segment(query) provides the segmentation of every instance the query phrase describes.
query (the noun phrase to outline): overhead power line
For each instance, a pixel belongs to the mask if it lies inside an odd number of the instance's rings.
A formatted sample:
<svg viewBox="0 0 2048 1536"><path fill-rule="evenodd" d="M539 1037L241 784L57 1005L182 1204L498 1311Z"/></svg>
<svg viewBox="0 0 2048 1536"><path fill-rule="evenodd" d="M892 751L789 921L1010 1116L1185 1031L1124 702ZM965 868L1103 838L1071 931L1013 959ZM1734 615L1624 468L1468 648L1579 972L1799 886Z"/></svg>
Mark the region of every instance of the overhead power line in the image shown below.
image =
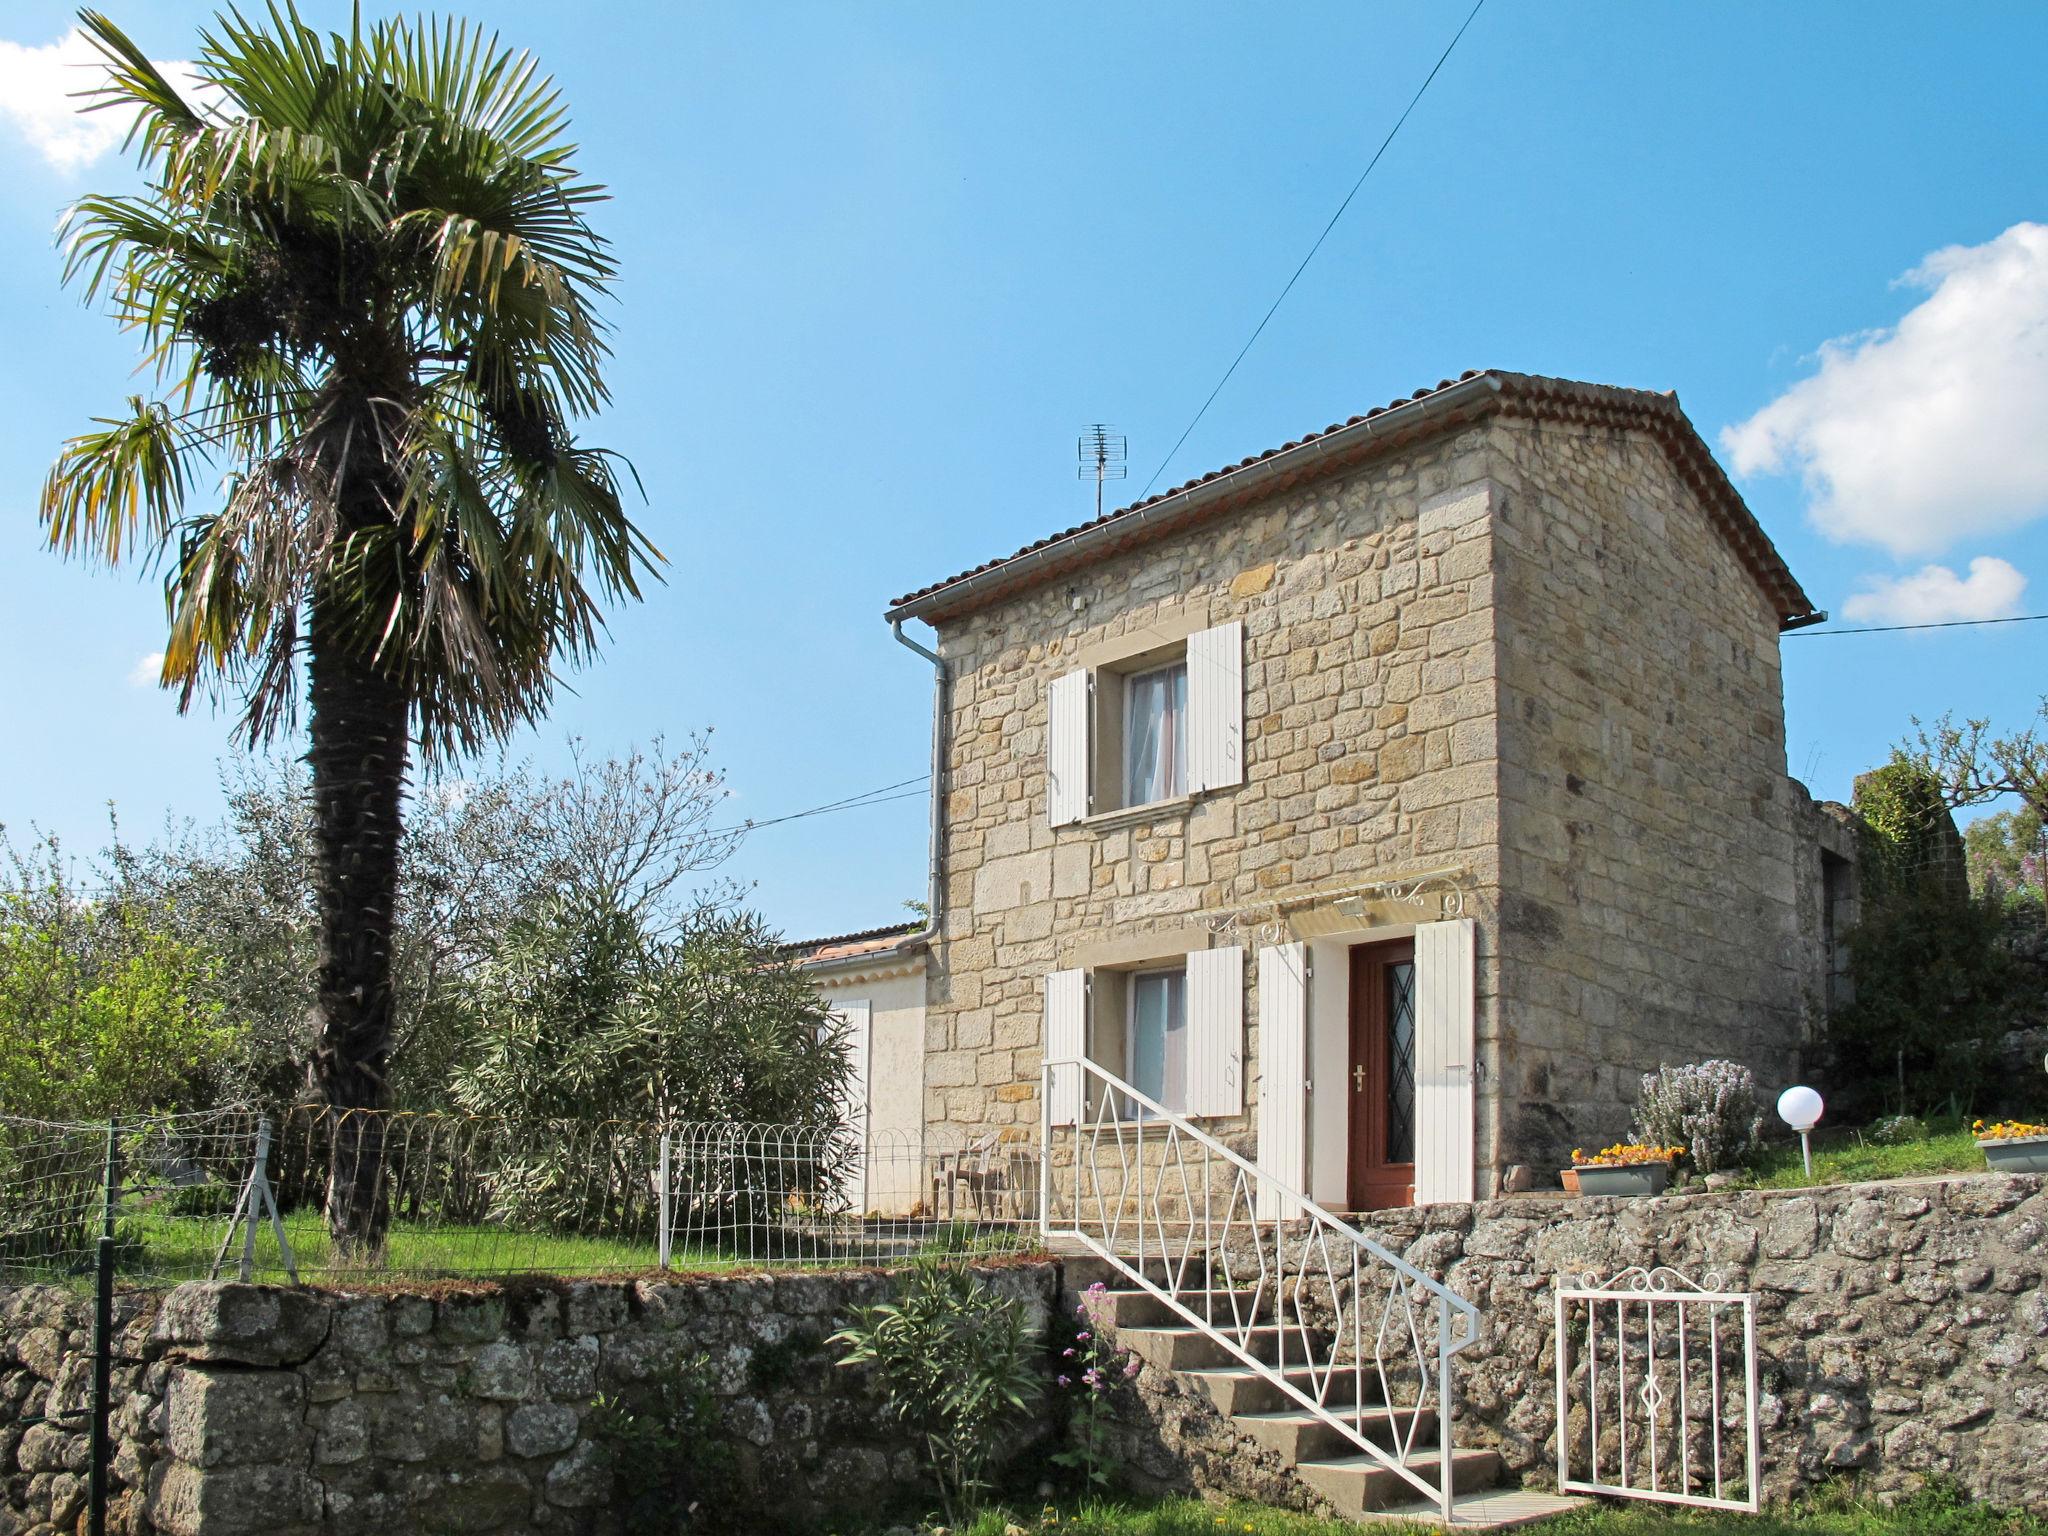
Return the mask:
<svg viewBox="0 0 2048 1536"><path fill-rule="evenodd" d="M708 837L737 834L820 815L868 807L922 796L924 789L911 786L921 786L928 782L930 775L926 773L893 784L796 812L707 831L703 835Z"/></svg>
<svg viewBox="0 0 2048 1536"><path fill-rule="evenodd" d="M1223 389L1336 226L1482 8L1486 0L1477 1L1365 167L1214 388L1147 483L1138 500L1149 496L1163 473Z"/></svg>
<svg viewBox="0 0 2048 1536"><path fill-rule="evenodd" d="M1944 629L2041 621L2048 620L2048 613L1980 619L1842 628L1806 628L1787 632L1794 636L1846 635Z"/></svg>
<svg viewBox="0 0 2048 1536"><path fill-rule="evenodd" d="M705 836L733 835L809 818L923 797L931 775L927 773L803 810L708 831ZM1844 628L1811 628L1789 631L1792 636L1848 635L1943 629L2048 621L2048 613L1995 618Z"/></svg>

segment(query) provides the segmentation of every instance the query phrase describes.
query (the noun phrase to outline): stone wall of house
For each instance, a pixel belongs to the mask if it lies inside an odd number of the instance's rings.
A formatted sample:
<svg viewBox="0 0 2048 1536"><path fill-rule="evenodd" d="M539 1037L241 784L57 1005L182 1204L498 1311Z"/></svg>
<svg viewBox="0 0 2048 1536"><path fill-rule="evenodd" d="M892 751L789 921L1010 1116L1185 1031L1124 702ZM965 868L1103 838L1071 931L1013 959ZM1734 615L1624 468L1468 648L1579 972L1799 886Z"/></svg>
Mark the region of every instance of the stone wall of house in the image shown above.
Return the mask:
<svg viewBox="0 0 2048 1536"><path fill-rule="evenodd" d="M1554 1169L1575 1145L1603 1145L1627 1132L1642 1072L1722 1055L1742 1061L1774 1088L1792 1080L1808 1033L1811 971L1800 924L1807 850L1794 820L1807 796L1787 778L1777 615L1652 436L1639 431L1519 420L1496 433L1494 528L1500 638L1503 1020L1499 1135L1509 1161Z"/></svg>
<svg viewBox="0 0 2048 1536"><path fill-rule="evenodd" d="M1786 778L1776 616L1648 434L1492 418L1113 558L940 627L940 649L953 670L945 808L946 912L928 983L926 1118L1015 1125L1035 1119L1045 973L1075 964L1094 941L1189 929L1188 947L1249 941L1277 904L1398 871L1461 866L1466 914L1477 919L1480 1190L1510 1163L1555 1167L1572 1145L1625 1131L1641 1073L1665 1062L1731 1054L1773 1083L1789 1076L1805 1035L1812 952L1800 925L1808 849L1794 829L1798 788ZM1198 624L1245 623L1245 783L1141 819L1048 826L1044 759L1047 685L1117 636L1141 633L1188 603ZM1256 1024L1249 1029L1247 1106L1258 1079ZM1257 1020L1256 981L1248 964L1247 1020Z"/></svg>
<svg viewBox="0 0 2048 1536"><path fill-rule="evenodd" d="M1906 1491L1931 1478L1953 1480L1974 1498L2048 1510L2048 1178L1984 1175L1780 1192L1700 1193L1637 1201L1537 1196L1382 1213L1374 1219L1383 1240L1482 1308L1484 1334L1457 1359L1456 1444L1498 1448L1510 1472L1545 1487L1555 1482L1554 1281L1559 1275L1611 1277L1627 1267L1663 1265L1755 1295L1764 1496L1782 1501L1836 1477L1855 1476L1873 1491ZM1197 1389L1148 1367L1124 1405L1122 1456L1144 1484L1306 1503L1270 1453L1237 1434Z"/></svg>
<svg viewBox="0 0 2048 1536"><path fill-rule="evenodd" d="M917 1486L917 1461L905 1436L877 1413L864 1372L839 1369L824 1341L859 1306L885 1298L891 1277L865 1272L603 1282L545 1282L348 1294L226 1284L190 1284L165 1293L120 1298L111 1530L131 1536L354 1536L358 1533L605 1533L619 1530L612 1460L590 1417L600 1392L635 1401L679 1362L699 1358L736 1460L737 1494L759 1530L799 1530L853 1508L876 1509ZM83 1529L90 1381L90 1301L61 1290L34 1288L0 1293L0 1536L46 1536ZM1023 1301L1042 1328L1058 1290L1052 1264L1023 1263L985 1268L986 1280Z"/></svg>
<svg viewBox="0 0 2048 1536"><path fill-rule="evenodd" d="M1859 818L1851 808L1836 801L1814 801L1801 783L1792 782L1792 820L1798 901L1800 995L1807 1001L1809 1021L1824 1022L1829 1014L1853 1001L1854 989L1847 938L1859 919L1861 907ZM1816 1069L1816 1058L1825 1054L1824 1029L1809 1031L1801 1077L1811 1079Z"/></svg>
<svg viewBox="0 0 2048 1536"><path fill-rule="evenodd" d="M1300 894L1415 868L1463 865L1467 913L1479 921L1481 1015L1488 1018L1497 981L1490 922L1497 903L1494 569L1482 482L1492 458L1492 428L1475 427L1252 507L940 627L939 647L953 674L946 752L944 932L933 949L928 990L926 1104L931 1122L1035 1124L1042 1049L1043 979L1092 941L1201 928L1186 948L1207 947L1210 923L1238 913L1249 921L1213 942L1252 943L1259 913ZM1198 625L1244 622L1245 783L1129 822L1051 828L1047 818L1045 758L1048 685L1093 647L1142 630L1191 603ZM1256 1022L1249 1025L1247 1111L1256 1100ZM1247 963L1247 1021L1257 1020L1254 967Z"/></svg>

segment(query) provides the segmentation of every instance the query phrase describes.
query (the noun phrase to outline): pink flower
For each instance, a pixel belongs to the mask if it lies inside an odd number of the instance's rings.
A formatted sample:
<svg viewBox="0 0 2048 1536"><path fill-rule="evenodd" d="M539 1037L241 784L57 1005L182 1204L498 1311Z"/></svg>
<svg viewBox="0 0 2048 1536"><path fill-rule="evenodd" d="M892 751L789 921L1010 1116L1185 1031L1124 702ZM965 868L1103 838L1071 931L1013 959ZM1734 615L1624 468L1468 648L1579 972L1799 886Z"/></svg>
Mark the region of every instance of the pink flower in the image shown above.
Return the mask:
<svg viewBox="0 0 2048 1536"><path fill-rule="evenodd" d="M1139 1372L1141 1368L1141 1361L1134 1356L1129 1358L1123 1373L1126 1379L1134 1378Z"/></svg>
<svg viewBox="0 0 2048 1536"><path fill-rule="evenodd" d="M1057 1379L1057 1384L1063 1388L1071 1385L1071 1378L1065 1375L1060 1375Z"/></svg>
<svg viewBox="0 0 2048 1536"><path fill-rule="evenodd" d="M1063 1350L1062 1355L1063 1358L1073 1358L1077 1352L1072 1347Z"/></svg>
<svg viewBox="0 0 2048 1536"><path fill-rule="evenodd" d="M1084 1342L1090 1339L1092 1336L1090 1332L1084 1330L1077 1333L1076 1338L1078 1342Z"/></svg>

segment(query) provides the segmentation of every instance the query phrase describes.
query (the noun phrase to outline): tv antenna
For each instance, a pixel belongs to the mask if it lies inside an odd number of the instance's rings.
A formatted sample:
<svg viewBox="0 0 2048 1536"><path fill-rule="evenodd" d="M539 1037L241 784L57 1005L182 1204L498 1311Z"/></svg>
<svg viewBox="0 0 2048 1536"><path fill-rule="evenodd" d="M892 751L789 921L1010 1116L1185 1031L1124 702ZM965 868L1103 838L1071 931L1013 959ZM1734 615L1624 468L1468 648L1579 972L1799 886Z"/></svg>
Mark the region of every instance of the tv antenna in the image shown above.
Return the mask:
<svg viewBox="0 0 2048 1536"><path fill-rule="evenodd" d="M1106 480L1121 480L1127 477L1127 439L1110 424L1094 423L1084 428L1078 440L1078 478L1095 480L1097 518L1103 513L1103 485Z"/></svg>

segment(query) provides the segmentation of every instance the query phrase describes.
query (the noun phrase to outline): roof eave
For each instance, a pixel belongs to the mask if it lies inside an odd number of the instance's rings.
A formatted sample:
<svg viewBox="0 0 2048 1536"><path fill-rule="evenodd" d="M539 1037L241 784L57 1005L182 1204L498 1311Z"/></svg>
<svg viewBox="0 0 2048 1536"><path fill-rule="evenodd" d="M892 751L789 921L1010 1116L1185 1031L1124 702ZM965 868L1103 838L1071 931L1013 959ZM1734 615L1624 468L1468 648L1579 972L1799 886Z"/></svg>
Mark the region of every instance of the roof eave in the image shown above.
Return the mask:
<svg viewBox="0 0 2048 1536"><path fill-rule="evenodd" d="M1535 409L1539 400L1589 397L1623 411L1658 431L1681 471L1718 522L1777 613L1781 632L1821 621L1821 616L1673 396L1488 370L1472 374L1421 396L1088 525L889 606L884 616L891 623L917 619L933 624L974 611L1015 592L1217 510L1249 500L1398 441L1449 428L1502 409L1511 385L1520 410Z"/></svg>
<svg viewBox="0 0 2048 1536"><path fill-rule="evenodd" d="M1364 419L1098 523L894 605L885 611L885 621L920 619L929 622L977 607L1011 588L1030 584L1044 572L1079 566L1104 549L1140 539L1157 526L1195 517L1218 503L1252 498L1276 482L1291 482L1335 460L1351 457L1392 437L1408 436L1460 412L1492 405L1503 387L1497 374L1481 374L1429 393L1426 397Z"/></svg>

